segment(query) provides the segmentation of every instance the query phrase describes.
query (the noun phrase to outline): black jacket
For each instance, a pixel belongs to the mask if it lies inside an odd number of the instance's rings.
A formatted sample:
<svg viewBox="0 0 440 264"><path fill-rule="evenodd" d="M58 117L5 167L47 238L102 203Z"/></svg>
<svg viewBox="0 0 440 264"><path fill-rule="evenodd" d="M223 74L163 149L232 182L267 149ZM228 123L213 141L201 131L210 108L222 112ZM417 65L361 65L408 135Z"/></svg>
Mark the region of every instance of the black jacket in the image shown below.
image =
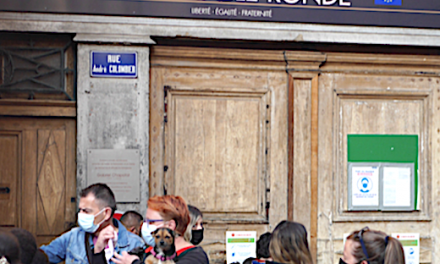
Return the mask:
<svg viewBox="0 0 440 264"><path fill-rule="evenodd" d="M179 263L180 264L209 264L209 260L204 250L200 247L192 247L182 252L176 257L175 262ZM140 258L142 260L136 260L131 263L134 264L143 264L145 260L151 253L147 251L147 252L143 251L142 253L138 254L137 254Z"/></svg>

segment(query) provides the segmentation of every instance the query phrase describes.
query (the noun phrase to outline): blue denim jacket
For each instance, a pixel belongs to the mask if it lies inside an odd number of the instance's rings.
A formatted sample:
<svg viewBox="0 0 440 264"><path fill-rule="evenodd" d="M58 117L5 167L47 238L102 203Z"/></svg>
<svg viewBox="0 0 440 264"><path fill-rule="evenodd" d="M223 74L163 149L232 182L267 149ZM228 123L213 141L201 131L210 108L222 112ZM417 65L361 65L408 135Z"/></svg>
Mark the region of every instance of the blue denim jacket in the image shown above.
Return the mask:
<svg viewBox="0 0 440 264"><path fill-rule="evenodd" d="M77 227L55 239L48 245L42 246L41 249L47 254L50 263L58 263L63 261L67 264L88 264L88 261L86 253L85 240L85 232L81 228ZM118 239L114 249L120 254L124 251L129 251L135 248L144 246L144 241L138 236L131 233L117 220L113 219L114 223L118 228ZM90 242L91 246L93 243L91 240ZM110 261L110 263L114 263Z"/></svg>

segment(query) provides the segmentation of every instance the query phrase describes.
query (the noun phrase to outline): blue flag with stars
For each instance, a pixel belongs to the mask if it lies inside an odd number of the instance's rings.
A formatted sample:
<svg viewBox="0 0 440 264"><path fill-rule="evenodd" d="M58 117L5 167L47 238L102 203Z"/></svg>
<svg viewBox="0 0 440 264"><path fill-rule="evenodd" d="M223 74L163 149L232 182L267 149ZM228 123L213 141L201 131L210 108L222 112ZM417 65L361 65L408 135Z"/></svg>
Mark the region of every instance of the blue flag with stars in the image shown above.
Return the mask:
<svg viewBox="0 0 440 264"><path fill-rule="evenodd" d="M396 6L401 6L402 4L402 0L375 0L375 5L379 5Z"/></svg>

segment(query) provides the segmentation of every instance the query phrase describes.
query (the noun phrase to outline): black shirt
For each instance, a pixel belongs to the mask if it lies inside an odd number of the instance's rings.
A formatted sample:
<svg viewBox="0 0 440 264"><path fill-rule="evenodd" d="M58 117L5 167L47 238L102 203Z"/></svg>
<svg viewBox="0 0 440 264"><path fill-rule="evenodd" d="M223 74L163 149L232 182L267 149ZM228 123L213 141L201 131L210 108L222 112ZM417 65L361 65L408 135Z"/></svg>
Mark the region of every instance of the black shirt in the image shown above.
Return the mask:
<svg viewBox="0 0 440 264"><path fill-rule="evenodd" d="M99 253L95 253L97 254L93 253L92 255L92 259L91 262L94 264L107 264L107 261L105 257L105 250L103 250Z"/></svg>
<svg viewBox="0 0 440 264"><path fill-rule="evenodd" d="M205 252L201 247L194 247L186 250L178 255L177 260L176 262L180 264L209 264L209 260L206 253Z"/></svg>

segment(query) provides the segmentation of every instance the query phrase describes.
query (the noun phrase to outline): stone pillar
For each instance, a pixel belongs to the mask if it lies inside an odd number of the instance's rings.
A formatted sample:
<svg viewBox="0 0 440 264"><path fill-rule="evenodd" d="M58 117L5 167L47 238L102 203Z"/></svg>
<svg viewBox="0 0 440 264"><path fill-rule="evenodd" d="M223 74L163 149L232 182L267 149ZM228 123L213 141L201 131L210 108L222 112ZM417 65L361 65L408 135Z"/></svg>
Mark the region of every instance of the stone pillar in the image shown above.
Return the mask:
<svg viewBox="0 0 440 264"><path fill-rule="evenodd" d="M140 203L117 203L118 210L136 210L145 216L146 206L149 195L149 109L149 47L118 45L101 45L82 43L78 45L77 70L78 74L77 95L77 186L78 192L87 186L87 149L137 149L140 153ZM138 78L99 78L90 76L90 51L117 52L137 52Z"/></svg>

